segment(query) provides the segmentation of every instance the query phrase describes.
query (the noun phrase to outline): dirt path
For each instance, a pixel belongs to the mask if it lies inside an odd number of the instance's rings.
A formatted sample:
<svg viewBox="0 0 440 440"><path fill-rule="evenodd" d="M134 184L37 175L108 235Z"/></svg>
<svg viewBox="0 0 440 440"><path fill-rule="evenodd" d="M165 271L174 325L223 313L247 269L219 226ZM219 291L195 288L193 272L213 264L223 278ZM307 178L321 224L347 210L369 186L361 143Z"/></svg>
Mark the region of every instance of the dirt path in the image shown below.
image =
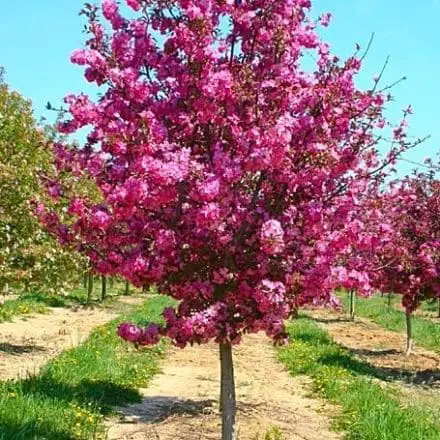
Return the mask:
<svg viewBox="0 0 440 440"><path fill-rule="evenodd" d="M176 439L195 440L218 439L220 430L218 413L219 373L218 348L214 344L205 346L173 351L163 364L163 373L157 376L149 388L142 391L145 398L143 403L120 409L120 420L112 420L108 422L110 440L172 440ZM277 427L283 434L282 440L334 440L343 438L338 434L330 431L328 418L322 413L329 410L320 401L307 397L309 384L305 378L292 378L276 359L274 350L264 335L251 335L246 338L244 343L234 349L238 412L239 440L264 440L266 432L272 427Z"/></svg>
<svg viewBox="0 0 440 440"><path fill-rule="evenodd" d="M412 356L405 356L404 351L406 340L404 334L387 330L382 327L363 318L357 318L355 323L348 321L343 313L331 310L316 309L308 312L312 317L317 320L320 325L325 328L336 342L347 348L359 358L376 367L380 377L392 379L401 379L412 384L421 385L428 385L434 388L440 388L440 355L415 345Z"/></svg>
<svg viewBox="0 0 440 440"><path fill-rule="evenodd" d="M121 298L109 307L97 307L93 309L80 308L76 310L67 308L50 308L48 314L40 314L24 319L17 317L11 322L0 323L0 380L12 379L37 373L41 366L64 350L78 345L85 340L93 329L117 317L121 312L122 308L141 303L143 299L138 297Z"/></svg>

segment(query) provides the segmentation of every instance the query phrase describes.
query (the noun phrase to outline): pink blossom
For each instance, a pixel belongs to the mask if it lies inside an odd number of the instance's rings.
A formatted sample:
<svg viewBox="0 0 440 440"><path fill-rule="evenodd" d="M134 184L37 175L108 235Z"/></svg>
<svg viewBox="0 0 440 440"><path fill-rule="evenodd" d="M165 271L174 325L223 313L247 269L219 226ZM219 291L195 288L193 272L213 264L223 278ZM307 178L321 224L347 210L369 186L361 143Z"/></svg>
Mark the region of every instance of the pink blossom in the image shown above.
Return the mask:
<svg viewBox="0 0 440 440"><path fill-rule="evenodd" d="M263 251L269 255L275 255L283 251L285 245L284 240L284 231L279 221L275 220L267 220L262 226L261 230L260 239Z"/></svg>
<svg viewBox="0 0 440 440"><path fill-rule="evenodd" d="M135 11L139 11L141 8L141 0L126 0L127 5L133 9Z"/></svg>
<svg viewBox="0 0 440 440"><path fill-rule="evenodd" d="M87 62L88 57L87 56L87 51L83 49L78 49L74 50L71 56L71 62L75 64L81 65L85 65Z"/></svg>
<svg viewBox="0 0 440 440"><path fill-rule="evenodd" d="M158 343L160 339L160 328L159 326L154 324L150 324L147 328L143 330L140 336L137 340L138 344L143 346L150 345L154 345Z"/></svg>
<svg viewBox="0 0 440 440"><path fill-rule="evenodd" d="M197 226L200 228L206 228L210 229L218 226L219 221L221 217L221 211L219 205L215 203L208 203L203 206L198 212L196 218Z"/></svg>
<svg viewBox="0 0 440 440"><path fill-rule="evenodd" d="M138 342L142 335L142 329L135 325L127 322L123 322L125 323L122 323L118 326L117 331L118 335L123 339L130 342Z"/></svg>
<svg viewBox="0 0 440 440"><path fill-rule="evenodd" d="M99 229L106 230L109 225L111 221L111 219L110 215L106 212L102 210L98 209L92 214L91 221L92 226Z"/></svg>
<svg viewBox="0 0 440 440"><path fill-rule="evenodd" d="M85 210L85 205L83 200L81 199L76 198L71 200L70 205L68 210L69 214L74 215L81 216L84 214Z"/></svg>
<svg viewBox="0 0 440 440"><path fill-rule="evenodd" d="M330 13L325 13L327 14L323 14L320 18L320 22L322 26L327 27L329 26L332 16L332 14Z"/></svg>
<svg viewBox="0 0 440 440"><path fill-rule="evenodd" d="M193 191L192 196L194 199L203 202L210 202L214 200L218 196L220 189L220 183L218 178L214 177L210 177L205 180L197 184L195 191Z"/></svg>
<svg viewBox="0 0 440 440"><path fill-rule="evenodd" d="M166 230L162 229L157 232L156 237L156 242L155 240L157 250L160 251L168 251L172 249L176 246L176 241L174 232L170 230Z"/></svg>

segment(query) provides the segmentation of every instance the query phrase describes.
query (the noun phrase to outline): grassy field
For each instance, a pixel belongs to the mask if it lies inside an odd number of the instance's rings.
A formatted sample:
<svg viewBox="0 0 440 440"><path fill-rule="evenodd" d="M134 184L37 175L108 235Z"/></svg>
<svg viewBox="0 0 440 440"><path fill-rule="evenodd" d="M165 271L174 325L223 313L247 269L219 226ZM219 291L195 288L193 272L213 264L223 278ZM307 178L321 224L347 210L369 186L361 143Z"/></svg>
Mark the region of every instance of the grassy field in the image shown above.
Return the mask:
<svg viewBox="0 0 440 440"><path fill-rule="evenodd" d="M158 369L157 361L163 353L165 348L163 344L138 351L122 341L116 335L116 325L124 319L129 319L142 324L147 321L160 322L162 309L170 303L170 299L155 295L134 312L95 330L83 345L65 352L47 364L36 377L21 381L0 383L0 440L44 440L88 439L104 439L103 416L110 413L115 406L139 401L140 397L136 387L145 386Z"/></svg>
<svg viewBox="0 0 440 440"><path fill-rule="evenodd" d="M399 300L397 294L389 307L386 298L378 295L370 298L356 298L356 315L368 319L389 330L404 333L406 328L405 313L394 306ZM412 319L413 321L413 338L415 343L426 348L440 353L440 327L439 323L431 319L420 316L414 315ZM342 293L341 297L343 300L345 309L348 310L349 304L348 295Z"/></svg>
<svg viewBox="0 0 440 440"><path fill-rule="evenodd" d="M422 311L431 313L435 318L439 318L439 301L437 300L433 300L429 301L425 301L422 303L420 308Z"/></svg>
<svg viewBox="0 0 440 440"><path fill-rule="evenodd" d="M314 392L340 407L340 411L335 417L335 429L345 432L347 440L440 440L440 423L438 419L438 410L419 401L415 404L405 403L399 398L399 393L388 386L381 386L375 378L376 373L373 367L366 363L356 360L349 352L333 342L325 330L320 329L311 319L302 317L288 326L291 344L279 352L280 359L293 375L307 375L313 379Z"/></svg>

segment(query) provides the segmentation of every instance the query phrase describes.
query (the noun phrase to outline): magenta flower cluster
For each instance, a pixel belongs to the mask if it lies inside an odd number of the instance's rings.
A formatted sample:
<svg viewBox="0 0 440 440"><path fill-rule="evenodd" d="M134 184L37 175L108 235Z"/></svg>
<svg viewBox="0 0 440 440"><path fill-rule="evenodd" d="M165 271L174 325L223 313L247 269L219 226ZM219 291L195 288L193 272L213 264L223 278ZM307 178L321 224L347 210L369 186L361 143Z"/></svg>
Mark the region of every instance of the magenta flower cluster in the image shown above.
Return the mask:
<svg viewBox="0 0 440 440"><path fill-rule="evenodd" d="M160 330L159 326L155 325L151 325L145 328L141 328L134 324L126 322L119 324L117 331L118 335L125 340L129 342L135 343L142 346L153 345L159 342L160 334L159 330Z"/></svg>

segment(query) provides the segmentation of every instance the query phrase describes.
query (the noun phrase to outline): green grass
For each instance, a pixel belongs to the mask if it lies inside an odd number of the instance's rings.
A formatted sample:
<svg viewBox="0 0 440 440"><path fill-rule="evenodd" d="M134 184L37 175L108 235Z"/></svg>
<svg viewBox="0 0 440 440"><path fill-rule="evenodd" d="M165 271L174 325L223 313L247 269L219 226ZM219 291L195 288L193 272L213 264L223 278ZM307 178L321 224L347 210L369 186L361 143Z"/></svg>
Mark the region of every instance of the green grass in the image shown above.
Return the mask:
<svg viewBox="0 0 440 440"><path fill-rule="evenodd" d="M265 433L264 440L285 440L285 438L279 428L275 426L273 426Z"/></svg>
<svg viewBox="0 0 440 440"><path fill-rule="evenodd" d="M48 311L47 305L39 301L37 301L33 298L26 297L22 297L22 298L7 300L0 306L0 322L8 321L12 319L13 317L21 315L30 315L36 313L44 313Z"/></svg>
<svg viewBox="0 0 440 440"><path fill-rule="evenodd" d="M400 297L396 295L392 302L391 307L388 306L386 296L382 297L378 295L370 298L356 298L356 315L366 318L389 330L404 333L406 328L405 313L394 306L399 301ZM415 343L428 349L435 351L440 352L440 326L438 322L420 316L414 315L412 319L413 321L412 328ZM344 303L344 307L348 310L348 295L341 294Z"/></svg>
<svg viewBox="0 0 440 440"><path fill-rule="evenodd" d="M439 310L439 304L438 299L437 299L429 301L425 301L421 304L420 308L422 311L429 312L433 314L433 317L438 318Z"/></svg>
<svg viewBox="0 0 440 440"><path fill-rule="evenodd" d="M116 336L116 325L124 319L129 319L142 324L148 321L160 322L162 309L170 303L170 299L160 296L156 296L149 299L146 304L128 315L95 330L84 344L68 351L46 364L38 376L16 382L8 382L0 383L0 440L7 440L57 440L80 439L89 440L105 438L103 423L103 416L112 412L114 406L141 401L137 388L146 386L151 378L158 370L157 361L164 352L165 348L164 344L138 351Z"/></svg>
<svg viewBox="0 0 440 440"><path fill-rule="evenodd" d="M306 375L312 377L314 392L340 406L340 411L335 417L335 429L344 431L347 440L440 440L440 426L437 415L429 406L404 404L400 401L397 391L392 391L388 386L382 386L374 379L375 373L374 368L369 364L356 360L349 352L332 341L327 332L321 329L310 319L302 317L287 327L291 341L288 347L280 349L279 357L293 375Z"/></svg>

